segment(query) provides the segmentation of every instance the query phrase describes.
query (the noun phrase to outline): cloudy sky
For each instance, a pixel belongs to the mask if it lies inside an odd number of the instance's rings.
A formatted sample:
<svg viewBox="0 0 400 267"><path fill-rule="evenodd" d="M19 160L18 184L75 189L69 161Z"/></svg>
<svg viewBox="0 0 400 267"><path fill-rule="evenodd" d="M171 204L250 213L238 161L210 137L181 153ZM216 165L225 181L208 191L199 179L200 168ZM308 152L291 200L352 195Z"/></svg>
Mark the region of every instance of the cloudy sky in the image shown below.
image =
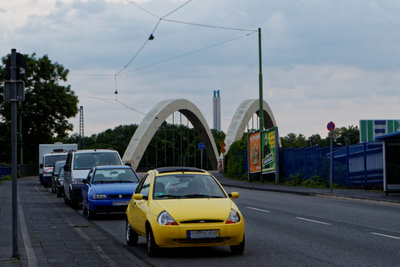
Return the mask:
<svg viewBox="0 0 400 267"><path fill-rule="evenodd" d="M331 120L339 127L359 124L359 119L400 119L400 2L396 0L248 0L81 0L0 0L0 55L5 56L14 48L25 54L35 53L40 57L47 54L51 60L56 61L70 70L68 83L79 97L79 104L84 107L85 134L90 135L123 124L140 123L146 113L156 104L166 99L186 98L198 106L212 128L212 90L221 90L222 130L226 132L234 112L244 99L258 99L258 45L257 28L262 28L262 56L264 84L264 99L271 107L282 136L292 132L309 136L316 133L327 136L326 124ZM78 116L70 120L76 133L80 129ZM114 90L118 89L118 99L129 107L116 102ZM213 25L218 27L200 27L191 24ZM146 41L153 30L154 40ZM172 21L188 22L193 24L176 23ZM175 123L180 117L175 113Z"/></svg>

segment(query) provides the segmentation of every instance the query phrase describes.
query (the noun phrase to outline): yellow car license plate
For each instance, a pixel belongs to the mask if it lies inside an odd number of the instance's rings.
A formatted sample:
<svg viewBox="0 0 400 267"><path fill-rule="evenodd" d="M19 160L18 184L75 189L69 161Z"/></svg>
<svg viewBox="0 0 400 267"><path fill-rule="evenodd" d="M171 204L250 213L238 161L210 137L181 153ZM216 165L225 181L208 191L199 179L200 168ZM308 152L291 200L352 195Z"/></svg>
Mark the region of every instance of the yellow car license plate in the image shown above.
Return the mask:
<svg viewBox="0 0 400 267"><path fill-rule="evenodd" d="M188 239L203 239L214 238L218 238L219 236L219 230L190 230L192 231L187 231Z"/></svg>

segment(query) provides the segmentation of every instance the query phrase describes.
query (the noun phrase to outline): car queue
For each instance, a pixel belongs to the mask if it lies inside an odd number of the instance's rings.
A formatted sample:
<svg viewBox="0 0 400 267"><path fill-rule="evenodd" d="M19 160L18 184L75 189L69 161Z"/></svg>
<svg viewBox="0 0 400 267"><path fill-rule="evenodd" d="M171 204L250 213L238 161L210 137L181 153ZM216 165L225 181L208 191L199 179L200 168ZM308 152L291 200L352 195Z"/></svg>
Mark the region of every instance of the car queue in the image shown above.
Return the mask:
<svg viewBox="0 0 400 267"><path fill-rule="evenodd" d="M82 215L91 220L101 213L126 213L126 242L130 247L138 244L138 237L142 236L146 238L148 256L157 256L162 248L174 247L229 246L232 254L242 254L245 246L244 219L238 208L232 200L239 197L239 193L233 192L228 194L216 178L206 171L200 169L188 167L167 167L154 169L147 172L141 180L136 172L129 166L124 165L117 151L105 149L86 150L69 151L66 160L54 162L52 184L52 192L63 198L65 203L76 209L82 209Z"/></svg>

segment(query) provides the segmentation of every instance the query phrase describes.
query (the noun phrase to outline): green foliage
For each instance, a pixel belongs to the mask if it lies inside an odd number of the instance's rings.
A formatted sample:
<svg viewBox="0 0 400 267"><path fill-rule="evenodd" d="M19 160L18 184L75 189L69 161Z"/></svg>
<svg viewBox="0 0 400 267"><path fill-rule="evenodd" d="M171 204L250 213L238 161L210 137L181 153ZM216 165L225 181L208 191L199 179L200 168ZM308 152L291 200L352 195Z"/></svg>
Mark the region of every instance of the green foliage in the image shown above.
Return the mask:
<svg viewBox="0 0 400 267"><path fill-rule="evenodd" d="M224 163L225 169L225 174L229 177L237 178L241 178L243 179L247 178L247 173L246 173L244 168L245 162L245 157L247 157L246 150L247 152L247 134L244 134L241 140L235 141L230 147L228 152L225 156L225 165Z"/></svg>
<svg viewBox="0 0 400 267"><path fill-rule="evenodd" d="M298 148L302 147L307 146L307 142L305 136L301 134L298 135L298 136L294 133L290 133L285 137L281 137L281 139L282 147L286 148L287 147L291 147Z"/></svg>
<svg viewBox="0 0 400 267"><path fill-rule="evenodd" d="M0 184L5 181L11 181L12 180L12 176L10 175L2 175L4 176L0 176Z"/></svg>
<svg viewBox="0 0 400 267"><path fill-rule="evenodd" d="M286 137L281 137L281 143L283 148L291 148L289 147L298 148L310 146L315 146L317 145L321 147L330 146L330 138L328 134L326 138L321 138L320 134L315 134L311 136L307 139L303 134L296 135L295 133L288 133ZM337 128L333 131L334 146L357 144L359 141L359 130L358 126L352 126Z"/></svg>
<svg viewBox="0 0 400 267"><path fill-rule="evenodd" d="M290 175L287 179L283 179L283 183L290 186L298 186L316 188L328 188L330 184L325 183L321 176L314 176L308 179L304 179L299 173L294 174L296 175Z"/></svg>
<svg viewBox="0 0 400 267"><path fill-rule="evenodd" d="M67 135L67 131L72 130L73 126L69 123L67 119L75 116L78 111L78 98L71 89L70 85L65 85L69 71L57 62L52 62L47 55L40 58L36 57L36 53L31 55L25 55L27 66L25 85L25 100L21 104L18 111L21 116L24 154L24 163L36 163L38 155L38 145L42 143L52 143L54 137L59 138L65 138ZM9 152L9 145L11 137L10 130L11 104L3 101L3 97L0 98L0 115L3 123L0 123L3 137L0 141L0 146L7 149L4 154L0 154L0 161L7 161ZM6 71L5 67L6 57L3 57L3 66L0 66L0 83L6 79ZM1 86L0 91L4 92Z"/></svg>

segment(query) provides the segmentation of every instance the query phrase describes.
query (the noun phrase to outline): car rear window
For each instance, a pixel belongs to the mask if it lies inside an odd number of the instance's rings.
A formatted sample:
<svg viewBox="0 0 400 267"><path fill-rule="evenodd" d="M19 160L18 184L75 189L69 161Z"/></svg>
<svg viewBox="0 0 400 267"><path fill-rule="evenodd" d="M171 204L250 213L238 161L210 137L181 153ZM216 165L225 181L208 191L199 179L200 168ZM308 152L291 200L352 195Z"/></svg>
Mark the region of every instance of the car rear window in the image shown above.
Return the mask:
<svg viewBox="0 0 400 267"><path fill-rule="evenodd" d="M123 168L125 169L104 169L96 170L92 183L96 184L101 183L138 183L139 179L133 170L128 168Z"/></svg>
<svg viewBox="0 0 400 267"><path fill-rule="evenodd" d="M122 163L116 151L115 153L112 152L92 152L90 153L77 153L74 158L73 167L74 170L83 170L90 169L95 166L114 165L122 165Z"/></svg>

